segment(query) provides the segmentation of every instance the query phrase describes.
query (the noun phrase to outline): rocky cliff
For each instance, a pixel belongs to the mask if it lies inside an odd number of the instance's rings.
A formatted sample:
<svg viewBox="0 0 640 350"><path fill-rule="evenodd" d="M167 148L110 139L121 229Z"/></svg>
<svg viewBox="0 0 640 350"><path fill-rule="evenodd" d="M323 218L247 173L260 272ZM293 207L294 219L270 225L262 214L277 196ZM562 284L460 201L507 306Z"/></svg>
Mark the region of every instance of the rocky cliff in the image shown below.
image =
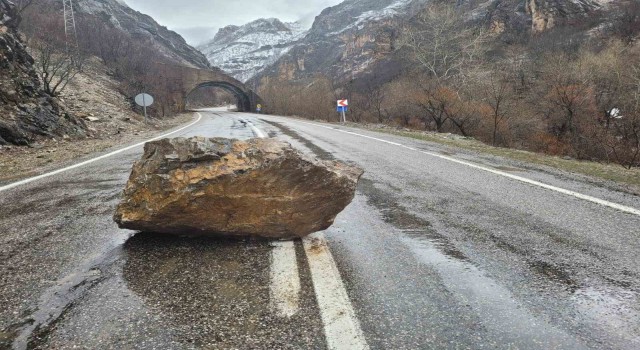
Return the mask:
<svg viewBox="0 0 640 350"><path fill-rule="evenodd" d="M309 77L319 73L337 80L345 80L364 71L371 63L384 57L394 51L394 43L398 33L398 29L403 20L411 17L426 4L429 0L347 0L340 4L326 9L316 18L307 36L294 46L280 59L257 76L256 79L278 77L282 79L293 80Z"/></svg>
<svg viewBox="0 0 640 350"><path fill-rule="evenodd" d="M533 33L538 33L554 27L557 21L564 21L581 17L600 8L602 0L573 0L569 1L553 0L526 0L526 12L531 18L531 29Z"/></svg>
<svg viewBox="0 0 640 350"><path fill-rule="evenodd" d="M186 41L178 34L157 23L152 17L133 10L121 1L115 0L78 0L75 9L78 16L85 14L97 16L105 21L110 22L113 26L122 30L130 34L134 37L145 38L149 39L154 44L156 49L172 60L192 67L201 68L209 68L210 66L206 57L196 49L186 43Z"/></svg>
<svg viewBox="0 0 640 350"><path fill-rule="evenodd" d="M284 23L277 19L260 19L241 26L228 26L221 29L212 40L198 47L207 57L212 65L220 68L240 81L246 81L262 70L266 66L272 64L285 53L306 34L306 30L298 23Z"/></svg>
<svg viewBox="0 0 640 350"><path fill-rule="evenodd" d="M340 4L326 9L317 17L308 35L297 43L284 55L256 76L255 80L264 82L269 79L276 78L291 80L309 78L317 74L328 76L337 81L346 81L368 70L373 64L382 63L396 51L397 41L404 26L409 25L417 15L431 0L347 0ZM581 21L618 0L458 0L457 5L468 20L487 27L497 34L507 33L512 35L519 33L534 35L560 25ZM384 66L386 70L398 65L393 63Z"/></svg>
<svg viewBox="0 0 640 350"><path fill-rule="evenodd" d="M470 0L465 5L465 10L469 12L472 18L477 19L481 18L490 20L491 27L494 31L501 32L509 30L518 31L525 31L531 34L537 34L562 25L578 22L594 14L599 10L607 8L609 4L617 0L490 0L479 5Z"/></svg>
<svg viewBox="0 0 640 350"><path fill-rule="evenodd" d="M17 28L20 19L15 7L12 3L6 0L0 0L0 145L12 144L21 145L27 145L39 136L59 136L84 134L84 125L75 118L66 113L56 100L43 92L39 80L33 67L34 61L25 48L17 32Z"/></svg>

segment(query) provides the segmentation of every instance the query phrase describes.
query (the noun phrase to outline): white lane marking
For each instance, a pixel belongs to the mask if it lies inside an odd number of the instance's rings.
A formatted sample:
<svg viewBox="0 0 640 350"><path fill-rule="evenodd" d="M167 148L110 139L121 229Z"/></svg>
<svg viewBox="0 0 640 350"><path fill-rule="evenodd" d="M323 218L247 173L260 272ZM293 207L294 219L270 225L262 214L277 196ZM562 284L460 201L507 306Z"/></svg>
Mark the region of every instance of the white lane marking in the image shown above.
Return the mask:
<svg viewBox="0 0 640 350"><path fill-rule="evenodd" d="M296 314L299 308L300 281L295 248L295 243L292 241L282 241L280 242L273 242L270 258L270 304L273 311L278 317L289 318ZM266 138L266 134L259 129L248 120L240 119L249 125L256 137L261 138Z"/></svg>
<svg viewBox="0 0 640 350"><path fill-rule="evenodd" d="M259 129L250 121L246 120L244 120L250 127L255 135L259 138L265 138L268 136L265 134Z"/></svg>
<svg viewBox="0 0 640 350"><path fill-rule="evenodd" d="M337 267L330 251L324 233L319 232L302 239L309 266L317 302L320 311L328 349L333 350L364 350L369 348L361 329ZM295 246L293 242L274 242L271 257L271 279L270 292L272 307L276 308L276 315L290 317L297 312L299 304L298 300L300 288L299 276L295 251ZM249 121L246 121L258 137L263 138L267 136Z"/></svg>
<svg viewBox="0 0 640 350"><path fill-rule="evenodd" d="M416 149L408 146L382 139L343 130L319 124L299 121L302 123L353 135L378 141L415 151L431 156L446 160L473 168L491 173L525 183L547 189L604 206L615 209L619 211L635 215L640 216L640 210L635 208L623 205L573 191L565 189L533 180L486 167L476 164L451 157L426 151Z"/></svg>
<svg viewBox="0 0 640 350"><path fill-rule="evenodd" d="M328 349L333 350L356 350L369 348L341 278L340 273L331 254L324 233L319 232L302 239L309 264L314 289L324 328Z"/></svg>
<svg viewBox="0 0 640 350"><path fill-rule="evenodd" d="M295 247L295 243L291 241L272 242L271 258L270 261L270 302L273 312L279 317L287 318L291 317L297 313L299 308L300 279L298 269Z"/></svg>
<svg viewBox="0 0 640 350"><path fill-rule="evenodd" d="M202 119L202 115L200 113L196 113L198 116L197 120L188 125L176 130L160 136L135 144L92 159L44 174L26 179L0 187L0 192L4 191L39 180L49 177L74 169L81 167L132 149L144 145L145 143L161 139L179 132L188 128L198 123Z"/></svg>

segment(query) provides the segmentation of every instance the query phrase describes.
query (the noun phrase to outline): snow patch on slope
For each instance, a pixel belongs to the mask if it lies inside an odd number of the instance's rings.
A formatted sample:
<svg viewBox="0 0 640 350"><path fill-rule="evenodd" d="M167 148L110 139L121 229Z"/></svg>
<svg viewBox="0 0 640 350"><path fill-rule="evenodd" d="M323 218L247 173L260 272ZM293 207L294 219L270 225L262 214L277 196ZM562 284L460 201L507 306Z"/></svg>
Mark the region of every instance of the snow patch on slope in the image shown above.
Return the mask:
<svg viewBox="0 0 640 350"><path fill-rule="evenodd" d="M360 27L364 22L377 21L387 18L402 14L405 9L414 1L412 0L399 0L378 11L368 11L358 16L356 22L351 26L346 28L348 29L352 27Z"/></svg>
<svg viewBox="0 0 640 350"><path fill-rule="evenodd" d="M284 54L288 52L292 45L304 37L307 32L301 23L284 23L277 19L271 18L269 19L260 19L242 26L230 26L220 29L213 40L198 47L198 49L206 55L212 65L220 68L241 81L247 81L267 66L273 63Z"/></svg>

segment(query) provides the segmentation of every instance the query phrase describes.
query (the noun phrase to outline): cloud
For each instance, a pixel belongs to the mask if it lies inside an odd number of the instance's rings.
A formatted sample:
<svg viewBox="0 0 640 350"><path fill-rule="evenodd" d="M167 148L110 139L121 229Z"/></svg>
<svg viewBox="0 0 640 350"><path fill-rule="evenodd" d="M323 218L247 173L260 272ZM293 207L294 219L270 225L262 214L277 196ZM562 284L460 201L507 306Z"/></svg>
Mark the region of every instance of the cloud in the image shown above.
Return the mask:
<svg viewBox="0 0 640 350"><path fill-rule="evenodd" d="M313 18L325 8L337 4L343 0L192 0L188 1L168 0L124 0L129 6L143 13L150 15L160 23L183 35L188 42L195 45L213 37L217 29L231 24L241 25L259 18L269 18L274 17L287 22L302 20L304 24L311 26Z"/></svg>
<svg viewBox="0 0 640 350"><path fill-rule="evenodd" d="M190 45L196 46L199 44L204 43L212 39L218 31L220 29L217 27L213 27L195 26L197 27L174 28L170 28L179 33Z"/></svg>

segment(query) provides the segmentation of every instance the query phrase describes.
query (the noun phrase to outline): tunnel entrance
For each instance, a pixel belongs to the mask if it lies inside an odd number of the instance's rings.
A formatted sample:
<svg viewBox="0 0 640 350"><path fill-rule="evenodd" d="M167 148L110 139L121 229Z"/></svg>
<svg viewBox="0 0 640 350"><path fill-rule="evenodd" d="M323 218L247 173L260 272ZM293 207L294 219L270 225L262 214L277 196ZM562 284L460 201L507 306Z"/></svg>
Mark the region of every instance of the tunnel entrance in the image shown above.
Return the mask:
<svg viewBox="0 0 640 350"><path fill-rule="evenodd" d="M188 93L186 99L186 109L194 109L206 107L221 107L229 104L227 103L235 104L238 110L242 112L252 112L251 99L242 89L226 82L212 82L201 83Z"/></svg>

